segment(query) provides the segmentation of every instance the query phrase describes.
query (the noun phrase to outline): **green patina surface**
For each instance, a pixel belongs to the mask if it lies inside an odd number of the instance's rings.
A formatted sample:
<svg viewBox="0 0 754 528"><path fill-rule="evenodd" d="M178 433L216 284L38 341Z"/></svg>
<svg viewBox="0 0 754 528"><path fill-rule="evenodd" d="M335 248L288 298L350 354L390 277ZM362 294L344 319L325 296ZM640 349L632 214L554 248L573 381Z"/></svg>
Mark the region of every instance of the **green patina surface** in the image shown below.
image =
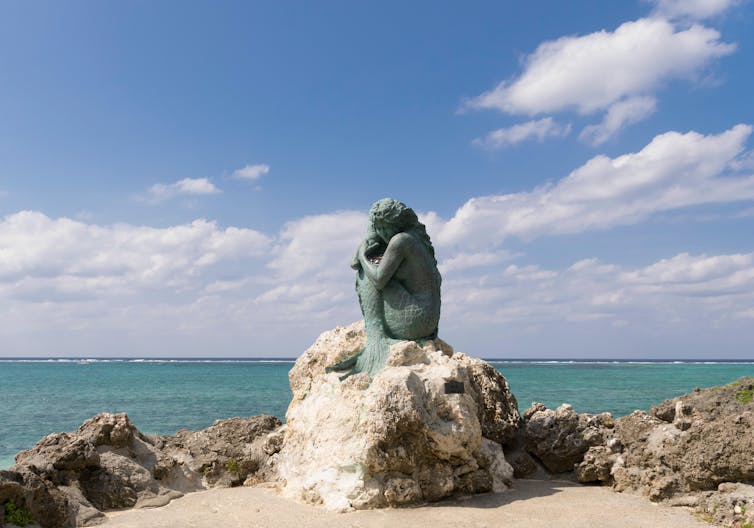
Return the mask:
<svg viewBox="0 0 754 528"><path fill-rule="evenodd" d="M370 221L365 238L359 246L352 262L352 268L357 271L356 288L361 309L364 316L367 340L365 348L355 356L328 368L328 370L347 371L341 379L359 372L365 372L373 376L384 368L391 345L404 340L413 340L419 342L437 337L441 301L440 296L441 277L438 270L433 247L424 225L419 221L415 212L404 204L393 199L385 198L372 205L369 215Z"/></svg>

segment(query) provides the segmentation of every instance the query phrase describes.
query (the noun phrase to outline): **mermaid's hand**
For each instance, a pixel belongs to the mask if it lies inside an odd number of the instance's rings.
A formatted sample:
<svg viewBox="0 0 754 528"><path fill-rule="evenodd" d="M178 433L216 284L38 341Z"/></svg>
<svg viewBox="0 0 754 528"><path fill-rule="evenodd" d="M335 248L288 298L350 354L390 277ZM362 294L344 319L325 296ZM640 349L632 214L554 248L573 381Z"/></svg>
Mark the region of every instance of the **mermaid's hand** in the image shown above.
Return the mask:
<svg viewBox="0 0 754 528"><path fill-rule="evenodd" d="M367 260L367 256L380 246L380 242L373 239L367 238L360 244L356 251L351 264L351 268L357 271L362 268L361 260Z"/></svg>
<svg viewBox="0 0 754 528"><path fill-rule="evenodd" d="M361 264L359 258L361 250L363 243L356 251L353 257L351 265L351 268L357 271L361 268Z"/></svg>

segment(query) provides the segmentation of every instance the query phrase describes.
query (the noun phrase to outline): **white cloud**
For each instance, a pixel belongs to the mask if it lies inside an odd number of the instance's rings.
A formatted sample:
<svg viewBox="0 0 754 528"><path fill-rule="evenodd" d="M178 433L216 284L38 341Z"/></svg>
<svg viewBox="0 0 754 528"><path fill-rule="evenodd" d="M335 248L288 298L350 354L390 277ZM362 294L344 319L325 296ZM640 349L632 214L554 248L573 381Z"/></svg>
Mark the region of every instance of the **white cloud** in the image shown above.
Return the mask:
<svg viewBox="0 0 754 528"><path fill-rule="evenodd" d="M749 171L754 170L754 151L748 151L732 162L731 165L732 168L737 171Z"/></svg>
<svg viewBox="0 0 754 528"><path fill-rule="evenodd" d="M753 328L740 321L751 316L754 299L754 253L723 255L697 255L681 254L640 268L629 268L588 259L561 270L541 268L535 265L510 266L501 272L486 273L459 279L452 277L443 284L444 329L451 335L465 335L467 341L483 346L495 345L495 351L510 357L521 357L533 352L546 357L606 357L646 355L653 357L691 357L702 354L709 358L724 349L727 355L745 355L740 344L754 338ZM736 336L730 344L716 331L721 328L730 328ZM646 340L664 343L667 348L634 348ZM702 348L709 342L717 343L715 349ZM486 334L498 328L493 338ZM506 348L511 344L517 344L515 349Z"/></svg>
<svg viewBox="0 0 754 528"><path fill-rule="evenodd" d="M253 165L247 165L241 168L234 171L232 175L234 178L248 180L256 180L260 178L265 174L269 173L270 169L269 165L265 164L257 164Z"/></svg>
<svg viewBox="0 0 754 528"><path fill-rule="evenodd" d="M615 135L616 133L627 125L639 122L655 112L657 102L654 97L646 96L635 96L616 102L609 107L601 123L585 127L582 131L579 137L583 140L589 142L593 145L599 145L605 142Z"/></svg>
<svg viewBox="0 0 754 528"><path fill-rule="evenodd" d="M451 257L445 259L439 263L438 267L442 274L448 274L466 270L494 265L515 258L519 255L506 250L498 250L500 251L478 252L471 253L463 252L455 254Z"/></svg>
<svg viewBox="0 0 754 528"><path fill-rule="evenodd" d="M366 216L363 212L345 211L302 218L288 223L274 239L249 229L222 228L203 220L159 229L125 224L103 226L26 211L5 217L0 223L0 340L11 354L179 355L230 355L293 356L301 352L319 332L359 318L358 303L353 287L354 273L349 267L352 252L365 232ZM754 304L754 254L694 255L684 253L641 267L628 267L586 258L559 270L528 263L503 265L509 259L526 257L503 250L474 252L438 246L444 272L442 334L464 350L480 355L603 355L631 354L630 341L609 333L629 331L632 338L674 343L673 328L696 339L716 325L745 325L734 334L739 338L752 335L745 324ZM607 353L600 350L602 334L615 342ZM577 336L580 328L588 329L589 342Z"/></svg>
<svg viewBox="0 0 754 528"><path fill-rule="evenodd" d="M202 195L217 194L222 192L215 185L206 178L186 178L171 184L155 184L150 187L148 191L148 201L156 202L160 202L178 195L191 195L195 196Z"/></svg>
<svg viewBox="0 0 754 528"><path fill-rule="evenodd" d="M425 215L435 234L433 238L444 246L493 247L509 236L517 236L525 239L548 234L576 233L638 222L656 213L694 205L754 200L754 175L733 176L725 173L730 164L743 150L753 127L746 125L738 125L721 134L704 136L695 132L684 133L670 132L659 135L640 151L612 158L601 155L593 158L557 183L514 194L484 196L468 200L447 223L435 215Z"/></svg>
<svg viewBox="0 0 754 528"><path fill-rule="evenodd" d="M0 328L0 339L6 352L15 342L23 353L116 354L148 353L162 355L208 354L223 349L237 353L264 355L264 347L277 347L265 355L295 354L301 350L286 348L285 342L303 344L323 329L359 318L358 302L353 291L353 271L349 266L352 254L366 231L367 215L362 212L344 211L301 218L286 224L275 238L256 231L235 227L220 228L216 223L198 219L189 224L158 228L120 224L105 226L64 218L53 219L39 212L26 211L0 218L0 315L5 322ZM36 342L30 337L44 335Z"/></svg>
<svg viewBox="0 0 754 528"><path fill-rule="evenodd" d="M602 123L585 130L585 136L594 143L600 143L623 127L647 116L654 110L653 93L670 80L697 78L709 62L734 52L736 45L722 42L719 31L699 25L678 29L668 20L656 16L624 23L612 32L604 30L581 36L566 36L540 44L535 51L523 59L523 73L511 79L502 81L493 89L465 102L467 108L496 109L514 115L533 115L572 110L584 115L608 111Z"/></svg>
<svg viewBox="0 0 754 528"><path fill-rule="evenodd" d="M656 5L655 12L658 16L674 19L680 18L685 19L700 20L718 15L735 5L741 2L738 0L653 0Z"/></svg>
<svg viewBox="0 0 754 528"><path fill-rule="evenodd" d="M64 218L53 219L39 212L25 211L0 218L0 317L4 322L0 327L1 355L135 355L208 355L220 350L238 350L238 342L254 343L253 335L261 332L267 322L254 313L256 308L245 299L207 294L207 286L218 280L242 277L263 277L264 263L270 253L273 240L258 231L235 227L221 228L214 222L199 219L187 224L158 228L126 224L100 225Z"/></svg>
<svg viewBox="0 0 754 528"><path fill-rule="evenodd" d="M357 246L366 234L367 216L364 212L341 211L332 213L308 216L286 223L277 238L277 243L266 266L271 273L269 282L254 298L255 305L277 321L288 321L299 326L308 326L314 332L321 331L321 324L339 324L359 317L358 304L353 289L354 278L350 263Z"/></svg>
<svg viewBox="0 0 754 528"><path fill-rule="evenodd" d="M666 287L670 286L674 287L704 283L708 285L717 283L721 279L726 281L734 279L737 270L751 268L753 263L752 254L740 254L713 256L702 255L698 256L693 256L687 253L683 253L668 259L664 259L640 270L623 274L621 280L634 284L661 284Z"/></svg>
<svg viewBox="0 0 754 528"><path fill-rule="evenodd" d="M220 229L215 222L196 220L189 224L160 228L117 224L110 226L100 226L66 218L52 219L39 212L24 211L2 218L0 226L0 283L16 285L9 291L12 295L25 293L24 284L44 284L52 300L57 292L70 288L78 288L82 294L93 296L137 293L143 288L167 289L193 287L200 275L213 266L237 260L256 260L268 253L272 240L257 231L232 227Z"/></svg>
<svg viewBox="0 0 754 528"><path fill-rule="evenodd" d="M561 125L556 122L552 118L548 117L537 120L532 120L527 122L514 125L510 127L498 129L490 132L482 138L478 138L474 140L474 144L491 149L495 149L516 144L529 139L536 139L541 142L548 137L565 137L570 131L570 125Z"/></svg>
<svg viewBox="0 0 754 528"><path fill-rule="evenodd" d="M644 95L654 90L662 83L671 79L692 77L713 59L732 53L735 49L734 45L721 42L719 31L697 25L679 31L668 21L658 18L645 18L623 24L613 32L601 31L578 37L568 36L541 44L524 62L524 73L511 81L503 81L496 88L469 101L468 106L478 108L495 108L511 114L534 114L576 108L582 115L605 109L621 99L636 95Z"/></svg>
<svg viewBox="0 0 754 528"><path fill-rule="evenodd" d="M480 355L597 355L610 345L607 355L632 355L631 344L643 339L674 346L682 342L699 347L714 328L728 328L738 341L754 338L749 319L754 301L754 254L706 255L683 253L640 267L606 263L587 258L562 268L549 268L499 246L509 237L530 238L548 234L573 233L642 221L657 212L697 204L754 200L754 175L728 169L740 157L753 128L741 124L717 135L669 132L656 137L640 151L613 158L597 156L555 183L516 194L477 197L462 205L449 221L432 212L421 214L435 245L444 279L441 333L461 349ZM273 235L203 220L162 228L125 224L103 225L27 211L0 218L0 341L8 355L40 354L155 355L297 355L322 331L360 317L349 260L366 231L367 215L362 211L339 211L293 219Z"/></svg>
<svg viewBox="0 0 754 528"><path fill-rule="evenodd" d="M262 322L265 334L281 341L303 334L313 337L326 328L359 318L358 302L353 289L354 278L350 263L357 246L366 233L367 216L364 212L340 211L300 218L285 224L277 236L262 270L247 274L234 280L218 280L207 286L206 293L225 298L230 297L245 302L254 319ZM294 355L300 351L295 350L288 355Z"/></svg>
<svg viewBox="0 0 754 528"><path fill-rule="evenodd" d="M269 268L287 277L311 276L316 275L321 278L322 274L329 275L343 269L348 269L353 255L359 243L366 234L366 228L368 220L366 213L353 211L343 211L334 213L308 216L289 222L283 228L279 237L279 244L272 259L269 264Z"/></svg>

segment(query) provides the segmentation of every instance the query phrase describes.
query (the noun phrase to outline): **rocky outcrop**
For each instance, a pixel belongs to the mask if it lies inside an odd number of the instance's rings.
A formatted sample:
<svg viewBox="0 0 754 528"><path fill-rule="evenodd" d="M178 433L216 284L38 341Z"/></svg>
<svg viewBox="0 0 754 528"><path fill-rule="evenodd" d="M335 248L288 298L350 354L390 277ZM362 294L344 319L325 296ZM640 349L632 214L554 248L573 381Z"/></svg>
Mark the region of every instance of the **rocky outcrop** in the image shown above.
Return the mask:
<svg viewBox="0 0 754 528"><path fill-rule="evenodd" d="M358 352L365 342L363 322L344 328L340 327L325 333L299 358L289 375L293 398L286 415L287 424L283 447L276 457L284 494L305 502L322 505L333 510L361 509L404 505L437 500L451 495L505 490L510 483L513 471L505 459L501 443L514 437L520 420L516 403L504 378L484 362L456 352L440 339L419 344L407 340L392 346L386 368L372 378L363 372L340 381L337 373L326 373L325 368Z"/></svg>
<svg viewBox="0 0 754 528"><path fill-rule="evenodd" d="M103 510L120 508L161 506L184 493L217 486L239 485L247 479L267 479L272 471L271 457L280 447L280 421L270 416L221 420L202 431L180 431L174 436L145 435L133 426L127 415L103 413L88 420L74 433L53 433L39 441L32 449L18 453L11 471L0 473L0 504L11 499L17 507L28 509L42 527L88 526L104 522Z"/></svg>
<svg viewBox="0 0 754 528"><path fill-rule="evenodd" d="M652 500L657 501L692 492L716 489L721 483L754 480L754 405L752 401L754 378L743 378L726 386L700 390L666 401L652 409L649 413L638 411L616 420L614 444L590 448L577 472L582 482L599 481L610 484L618 491L631 491L645 495Z"/></svg>
<svg viewBox="0 0 754 528"><path fill-rule="evenodd" d="M503 375L487 362L458 353L455 358L459 366L467 370L472 390L477 396L477 416L482 428L482 435L487 438L503 445L509 445L514 440L521 422L516 399L511 392L507 381ZM439 344L452 354L452 349L442 341L438 340Z"/></svg>
<svg viewBox="0 0 754 528"><path fill-rule="evenodd" d="M0 471L0 526L3 526L5 521L3 505L10 503L15 507L28 511L34 519L38 521L43 528L53 528L71 526L70 515L71 506L66 493L60 490L51 483L28 471Z"/></svg>
<svg viewBox="0 0 754 528"><path fill-rule="evenodd" d="M699 493L695 496L684 496L689 504L683 504L684 501L678 501L683 505L695 506L700 515L705 521L726 527L741 528L748 528L754 526L754 486L742 483L725 482L719 485L717 490Z"/></svg>
<svg viewBox="0 0 754 528"><path fill-rule="evenodd" d="M269 457L280 450L283 434L276 430L282 425L277 418L266 414L249 419L243 418L234 418L216 421L210 428L199 431L181 430L175 436L162 437L164 454L194 475L203 475L202 482L203 487L230 487L243 484L247 478L259 481L265 481L273 478L273 469L269 463Z"/></svg>
<svg viewBox="0 0 754 528"><path fill-rule="evenodd" d="M515 477L570 473L583 483L602 483L675 505L695 507L704 520L736 528L751 528L754 519L754 378L743 378L726 386L699 390L614 420L610 414L579 414L567 403L553 410L535 402L521 418L505 377L485 362L457 352L439 338L420 344L406 340L393 346L385 369L372 378L362 372L341 382L337 373L327 373L324 368L354 355L365 345L363 322L326 332L299 358L289 375L293 396L284 426L273 416L219 420L203 431L180 431L172 436L143 435L124 414L100 414L85 422L76 432L51 434L17 456L11 471L0 471L0 505L11 504L29 513L43 528L87 526L105 522L102 511L116 508L160 506L185 493L216 486L231 486L277 481L285 495L335 510L399 506L437 500L453 495L505 490Z"/></svg>
<svg viewBox="0 0 754 528"><path fill-rule="evenodd" d="M714 490L722 483L752 481L754 476L754 378L743 378L726 386L700 390L666 401L646 412L638 411L615 420L607 413L596 415L578 414L566 403L554 411L536 403L524 413L525 448L552 473L574 470L576 478L583 483L599 482L611 485L618 491L630 491L647 496L650 500L659 501L707 490Z"/></svg>
<svg viewBox="0 0 754 528"><path fill-rule="evenodd" d="M524 435L525 449L539 460L550 473L561 473L573 471L577 464L581 463L585 454L591 447L605 445L613 436L614 422L610 412L593 415L585 413L577 414L571 405L564 404L553 410L540 403L534 403L524 414Z"/></svg>

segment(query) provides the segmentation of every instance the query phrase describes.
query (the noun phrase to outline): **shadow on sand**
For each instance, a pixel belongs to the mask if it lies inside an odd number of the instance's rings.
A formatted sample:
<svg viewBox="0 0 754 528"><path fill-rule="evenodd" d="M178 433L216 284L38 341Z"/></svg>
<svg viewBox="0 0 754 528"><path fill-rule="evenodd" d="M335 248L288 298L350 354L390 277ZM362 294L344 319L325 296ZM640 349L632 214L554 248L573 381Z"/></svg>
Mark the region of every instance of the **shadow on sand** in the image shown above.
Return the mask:
<svg viewBox="0 0 754 528"><path fill-rule="evenodd" d="M460 498L447 499L432 504L426 503L421 506L430 506L435 508L450 507L492 509L519 501L525 501L537 497L543 497L558 494L566 487L583 487L584 485L576 482L564 480L516 479L515 478L512 489L498 493L487 493Z"/></svg>

